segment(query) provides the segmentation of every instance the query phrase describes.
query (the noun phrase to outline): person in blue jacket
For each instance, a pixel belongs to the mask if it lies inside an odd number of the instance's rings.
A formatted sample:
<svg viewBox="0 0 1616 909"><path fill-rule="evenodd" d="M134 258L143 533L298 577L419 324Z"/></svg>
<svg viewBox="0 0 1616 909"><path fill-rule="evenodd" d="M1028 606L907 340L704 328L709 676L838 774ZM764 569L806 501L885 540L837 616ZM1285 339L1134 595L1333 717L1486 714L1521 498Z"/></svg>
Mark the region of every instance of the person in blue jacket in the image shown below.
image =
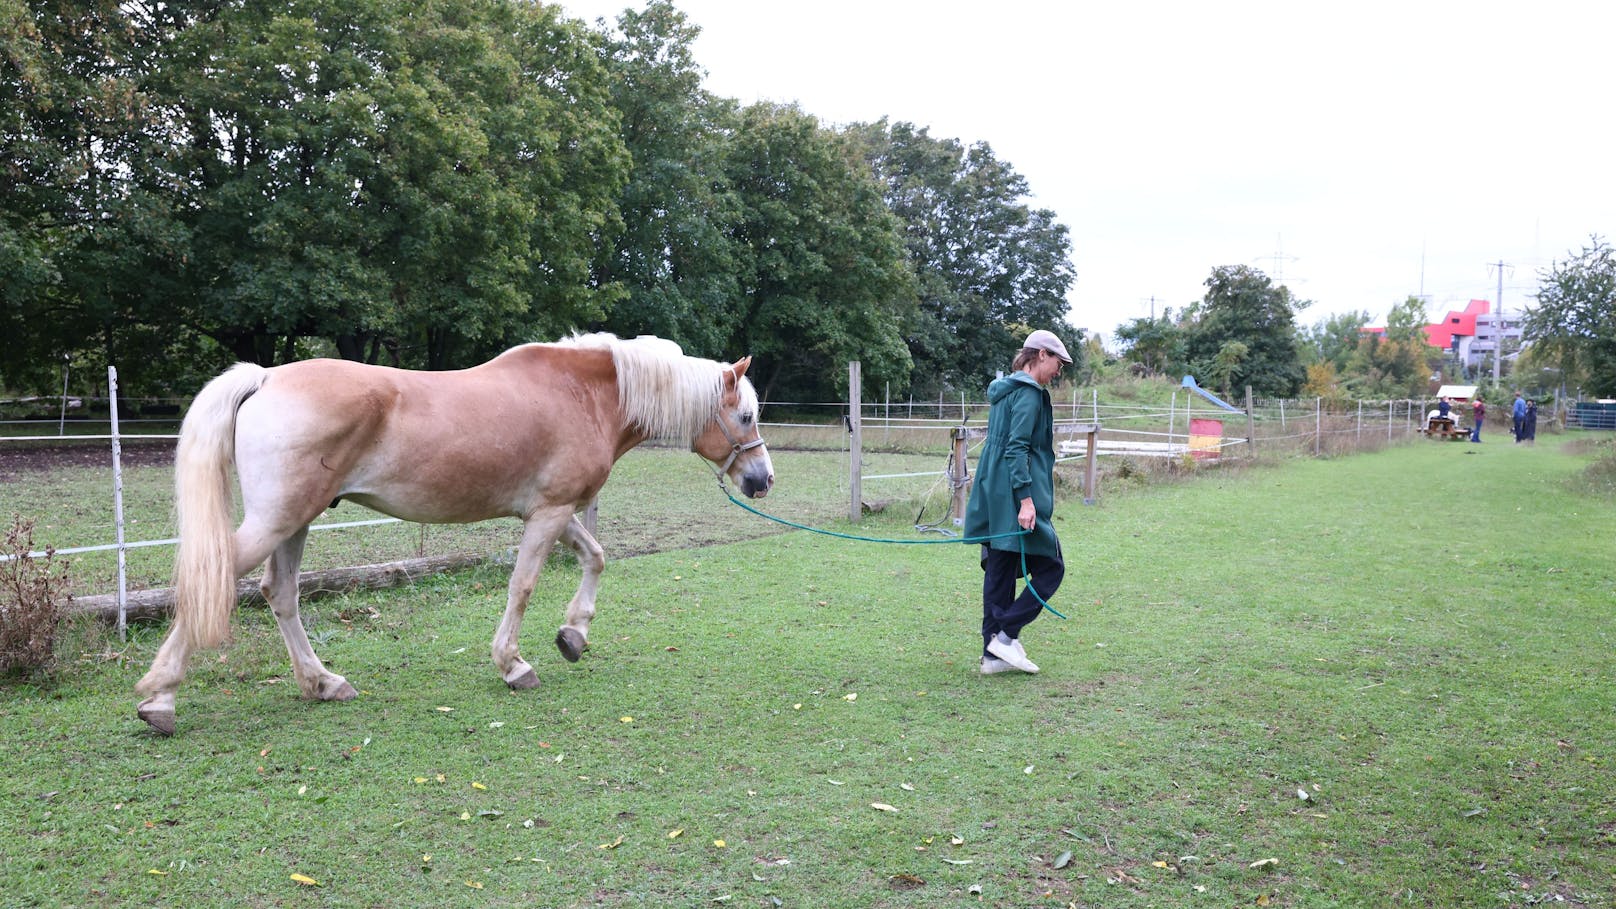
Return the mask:
<svg viewBox="0 0 1616 909"><path fill-rule="evenodd" d="M1513 433L1516 442L1521 443L1523 435L1523 426L1527 413L1527 406L1520 392L1517 391L1512 409Z"/></svg>
<svg viewBox="0 0 1616 909"><path fill-rule="evenodd" d="M963 528L968 537L990 537L981 545L981 566L984 571L981 674L989 675L1013 669L1028 673L1039 672L1020 640L1021 631L1041 613L1040 596L1046 603L1059 587L1065 571L1060 544L1052 523L1054 500L1054 452L1052 404L1047 387L1072 360L1060 339L1050 331L1036 330L1027 337L1012 363L1013 373L994 381L988 388L989 412L986 435L972 487ZM1032 589L1016 595L1016 582L1022 575L1023 552Z"/></svg>

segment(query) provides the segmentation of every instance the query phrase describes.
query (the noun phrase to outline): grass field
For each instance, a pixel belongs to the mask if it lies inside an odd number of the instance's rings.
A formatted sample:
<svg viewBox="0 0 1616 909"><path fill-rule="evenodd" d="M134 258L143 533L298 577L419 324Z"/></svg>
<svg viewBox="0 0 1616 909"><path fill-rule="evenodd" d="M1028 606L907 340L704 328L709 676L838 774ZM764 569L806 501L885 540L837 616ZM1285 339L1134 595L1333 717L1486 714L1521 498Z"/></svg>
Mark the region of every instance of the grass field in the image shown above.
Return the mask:
<svg viewBox="0 0 1616 909"><path fill-rule="evenodd" d="M404 589L323 601L310 619L317 650L362 691L346 705L298 701L274 624L261 609L238 615L234 646L198 657L179 701L179 735L157 739L134 718L132 686L152 657L159 629L139 626L125 649L87 628L52 683L0 690L1 906L996 906L1606 906L1616 900L1616 798L1608 781L1616 756L1614 503L1579 480L1588 458L1557 448L1427 443L1361 456L1255 468L1063 507L1058 521L1071 565L1056 608L1024 634L1040 676L976 674L979 572L971 551L955 545L878 546L798 533L619 560L609 565L588 656L572 665L546 651L576 573L560 565L543 579L524 636L543 686L512 694L498 680L487 655L505 578L492 566ZM864 531L898 537L910 514L872 517Z"/></svg>

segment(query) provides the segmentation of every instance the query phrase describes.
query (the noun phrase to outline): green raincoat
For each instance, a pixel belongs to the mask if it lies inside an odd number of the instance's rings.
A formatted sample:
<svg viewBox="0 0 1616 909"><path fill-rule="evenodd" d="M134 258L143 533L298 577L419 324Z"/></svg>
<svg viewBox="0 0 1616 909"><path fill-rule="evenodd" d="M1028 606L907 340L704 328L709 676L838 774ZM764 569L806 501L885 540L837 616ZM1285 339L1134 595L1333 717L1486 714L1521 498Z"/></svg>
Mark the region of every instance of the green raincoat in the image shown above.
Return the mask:
<svg viewBox="0 0 1616 909"><path fill-rule="evenodd" d="M984 544L1000 550L1019 551L1024 545L1026 554L1060 557L1060 545L1051 521L1054 507L1053 472L1055 460L1051 398L1048 392L1026 373L1018 371L992 382L987 390L990 409L986 439L982 447L966 513L963 533L970 537L1011 534L1021 529L1017 521L1022 498L1032 496L1037 518L1032 532L1022 537L1012 535L992 538Z"/></svg>

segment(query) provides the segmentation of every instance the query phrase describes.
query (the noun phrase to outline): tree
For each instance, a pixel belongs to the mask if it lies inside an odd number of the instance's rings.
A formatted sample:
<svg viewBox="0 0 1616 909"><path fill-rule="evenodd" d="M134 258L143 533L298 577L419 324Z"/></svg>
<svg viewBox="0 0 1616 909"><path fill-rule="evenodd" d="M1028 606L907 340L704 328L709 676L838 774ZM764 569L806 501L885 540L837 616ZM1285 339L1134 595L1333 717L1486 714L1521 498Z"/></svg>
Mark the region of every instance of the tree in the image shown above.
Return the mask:
<svg viewBox="0 0 1616 909"><path fill-rule="evenodd" d="M1365 327L1370 324L1371 318L1367 310L1332 315L1315 325L1303 334L1303 346L1310 363L1327 362L1333 365L1332 376L1344 370L1348 361L1357 349Z"/></svg>
<svg viewBox="0 0 1616 909"><path fill-rule="evenodd" d="M845 363L861 359L867 380L906 389L912 362L900 329L912 316L915 286L904 255L900 222L887 209L870 174L851 143L796 107L759 103L740 111L726 150L725 174L737 197L740 211L729 236L738 266L740 298L727 324L732 340L724 347L759 355L769 367L760 384L767 397L814 401L845 390Z"/></svg>
<svg viewBox="0 0 1616 909"><path fill-rule="evenodd" d="M902 221L904 246L917 285L918 305L903 334L915 362L914 385L928 394L947 384L978 387L1007 366L1021 340L1034 328L1047 328L1062 336L1075 359L1082 355L1081 339L1068 322L1066 294L1074 279L1068 229L1048 210L1029 208L1025 201L1030 192L1026 180L982 142L966 147L955 139L938 139L913 124L882 121L850 127L878 181L887 207Z"/></svg>
<svg viewBox="0 0 1616 909"><path fill-rule="evenodd" d="M552 334L598 311L583 279L626 164L590 36L551 7L479 0L401 4L395 0L316 0L296 6L206 4L176 32L151 82L165 102L153 127L170 131L176 151L173 178L189 194L194 247L187 269L191 320L242 358L266 363L293 355L290 343L299 337L327 337L343 357L437 368L476 360L532 333Z"/></svg>
<svg viewBox="0 0 1616 909"><path fill-rule="evenodd" d="M269 363L305 355L316 344L350 358L436 368L473 362L517 341L554 335L602 314L601 297L588 284L589 269L627 167L594 35L550 5L488 0L309 0L291 5L213 2L38 4L1 0L0 158L8 177L0 191L0 285L27 308L24 325L40 326L5 349L60 350L69 338L132 373L201 368L206 374L231 357Z"/></svg>
<svg viewBox="0 0 1616 909"><path fill-rule="evenodd" d="M736 201L722 173L723 122L733 115L733 103L715 98L701 88L704 72L695 62L691 46L701 31L666 0L652 0L641 13L628 8L617 18L619 36L606 39L605 52L623 143L634 163L618 199L619 214L595 267L594 283L611 302L601 326L624 336L652 334L675 340L694 355L716 357L743 353L722 349L729 339L728 313L739 295L736 268L727 232L737 214Z"/></svg>
<svg viewBox="0 0 1616 909"><path fill-rule="evenodd" d="M1172 308L1166 308L1160 317L1139 317L1117 327L1115 337L1124 347L1124 358L1140 365L1149 375L1170 375L1182 369L1185 359L1185 333L1172 316Z"/></svg>
<svg viewBox="0 0 1616 909"><path fill-rule="evenodd" d="M1580 253L1554 262L1551 267L1539 273L1540 285L1535 295L1536 304L1527 309L1523 326L1523 340L1532 346L1534 357L1540 362L1557 362L1568 381L1576 382L1600 396L1616 396L1616 253L1609 243L1595 234Z"/></svg>
<svg viewBox="0 0 1616 909"><path fill-rule="evenodd" d="M1217 267L1206 281L1207 293L1185 316L1186 354L1193 372L1222 378L1228 388L1250 385L1258 395L1292 396L1302 384L1304 371L1300 361L1294 315L1308 303L1296 303L1287 287L1273 285L1265 274L1247 265ZM1226 346L1235 341L1245 346L1245 352Z"/></svg>
<svg viewBox="0 0 1616 909"><path fill-rule="evenodd" d="M1429 322L1424 302L1417 296L1410 295L1401 303L1395 305L1388 311L1386 330L1386 339L1393 341L1413 341L1426 342L1425 328Z"/></svg>

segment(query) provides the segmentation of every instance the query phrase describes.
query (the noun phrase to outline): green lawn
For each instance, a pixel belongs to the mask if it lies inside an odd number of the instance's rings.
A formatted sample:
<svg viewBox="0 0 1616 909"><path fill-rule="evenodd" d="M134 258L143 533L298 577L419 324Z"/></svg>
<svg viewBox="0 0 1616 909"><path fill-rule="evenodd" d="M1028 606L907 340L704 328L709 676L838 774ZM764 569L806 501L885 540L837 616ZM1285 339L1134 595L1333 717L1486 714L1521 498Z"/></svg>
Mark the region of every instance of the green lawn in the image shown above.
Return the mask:
<svg viewBox="0 0 1616 909"><path fill-rule="evenodd" d="M1249 469L1063 507L1058 521L1071 565L1056 608L1023 636L1042 674L976 675L979 572L971 549L951 545L879 546L799 533L619 560L609 564L589 655L564 664L547 644L577 577L567 565L547 573L528 616L526 652L544 683L534 692L507 692L487 658L505 581L497 567L317 604L311 630L319 652L362 691L353 703L300 702L274 625L260 609L238 616L233 647L197 657L179 703L179 735L157 739L134 718L132 686L152 657L158 630L140 627L125 651L87 630L52 684L1 690L0 905L149 906L1109 906L1604 906L1616 901L1616 798L1608 781L1616 758L1614 502L1577 492L1586 460L1543 441L1536 447L1420 443L1369 455ZM904 535L907 514L865 522L874 536Z"/></svg>

